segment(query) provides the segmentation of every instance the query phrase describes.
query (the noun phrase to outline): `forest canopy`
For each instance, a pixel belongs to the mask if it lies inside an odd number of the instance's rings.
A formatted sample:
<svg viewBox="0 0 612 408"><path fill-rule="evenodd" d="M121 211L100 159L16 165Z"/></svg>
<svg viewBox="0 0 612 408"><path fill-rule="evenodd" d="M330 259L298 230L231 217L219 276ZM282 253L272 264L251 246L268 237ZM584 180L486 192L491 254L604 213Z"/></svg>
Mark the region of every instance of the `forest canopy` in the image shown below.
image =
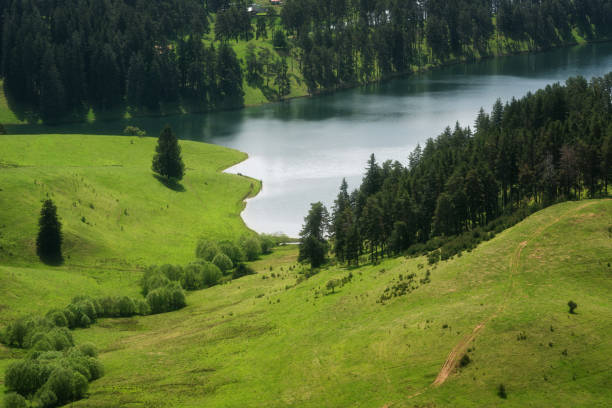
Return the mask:
<svg viewBox="0 0 612 408"><path fill-rule="evenodd" d="M428 139L423 147L417 146L409 156L407 165L389 161L378 164L373 154L370 158L361 186L349 194L347 183L343 182L333 208L329 229L336 255L340 261L357 262L362 253L369 253L373 261L379 256L399 253L416 244L423 244L438 237L444 238L468 233L472 239L496 229L495 220L525 208L546 206L559 201L606 195L612 178L612 72L602 77L596 77L589 82L583 77L569 78L564 85L558 83L504 104L499 99L488 114L481 108L473 127L450 126L438 137Z"/></svg>
<svg viewBox="0 0 612 408"><path fill-rule="evenodd" d="M277 97L288 95L291 85L286 59L297 63L297 69L310 93L374 81L391 75L441 63L449 59L469 58L576 43L575 34L587 40L608 38L612 32L612 0L544 0L537 2L522 0L458 0L454 1L430 0L286 0L282 7L255 17L247 12L247 1L207 0L64 0L8 0L0 2L0 72L10 104L20 118L51 123L66 120L83 120L92 109L95 114L116 114L127 110L157 112L167 105L200 111L244 105L244 81L250 86L260 86L265 76L266 88L272 75ZM258 55L252 52L243 60L237 57L232 43L268 37L267 25L278 57L270 56L270 48L263 47Z"/></svg>

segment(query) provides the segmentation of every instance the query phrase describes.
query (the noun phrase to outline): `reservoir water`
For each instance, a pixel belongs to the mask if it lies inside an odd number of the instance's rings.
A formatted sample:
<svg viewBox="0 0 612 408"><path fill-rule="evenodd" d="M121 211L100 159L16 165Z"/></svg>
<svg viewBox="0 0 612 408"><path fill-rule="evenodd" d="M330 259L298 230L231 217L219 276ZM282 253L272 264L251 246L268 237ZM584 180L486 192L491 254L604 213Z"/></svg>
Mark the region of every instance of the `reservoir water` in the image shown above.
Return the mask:
<svg viewBox="0 0 612 408"><path fill-rule="evenodd" d="M228 170L263 180L263 189L259 195L249 201L243 214L246 224L255 231L268 233L281 232L296 237L311 202L322 201L329 207L333 202L342 178L346 177L351 189L359 185L367 159L372 152L380 162L390 159L406 163L408 154L417 144L437 135L457 121L463 126L472 125L480 106L489 111L496 99L508 100L577 74L589 78L612 71L612 42L559 49L541 53L496 58L474 63L455 65L374 85L342 91L329 95L225 112L158 118L135 118L128 123L147 129L148 135L156 135L165 123L169 123L180 138L204 141L234 148L249 153L249 159ZM126 124L125 120L87 125L74 125L72 130L85 133L118 133Z"/></svg>

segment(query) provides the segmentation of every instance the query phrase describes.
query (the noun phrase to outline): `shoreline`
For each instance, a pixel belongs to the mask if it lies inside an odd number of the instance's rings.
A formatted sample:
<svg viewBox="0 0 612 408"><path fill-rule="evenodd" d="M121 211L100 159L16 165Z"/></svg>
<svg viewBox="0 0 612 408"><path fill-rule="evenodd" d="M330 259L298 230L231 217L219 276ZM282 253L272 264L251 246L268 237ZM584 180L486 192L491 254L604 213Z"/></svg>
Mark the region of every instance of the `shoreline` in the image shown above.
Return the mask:
<svg viewBox="0 0 612 408"><path fill-rule="evenodd" d="M381 78L361 83L346 84L330 89L323 89L310 94L297 95L279 100L259 103L247 104L238 107L200 111L196 110L170 112L166 114L156 113L131 114L129 118L117 116L113 117L106 117L91 121L87 120L81 121L70 120L51 125L39 123L34 124L26 122L20 123L3 123L9 135L19 127L42 128L58 128L64 125L90 125L107 122L124 122L129 126L131 120L150 118L161 118L180 117L188 115L203 115L241 110L243 109L290 102L297 99L312 98L328 95L347 90L374 85L400 78L406 78L443 68L464 64L476 63L497 58L541 53L557 49L601 43L612 43L612 37L581 42L575 41L559 45L533 50L522 50L505 52L472 58L464 56L430 66L419 67L414 70L391 74Z"/></svg>

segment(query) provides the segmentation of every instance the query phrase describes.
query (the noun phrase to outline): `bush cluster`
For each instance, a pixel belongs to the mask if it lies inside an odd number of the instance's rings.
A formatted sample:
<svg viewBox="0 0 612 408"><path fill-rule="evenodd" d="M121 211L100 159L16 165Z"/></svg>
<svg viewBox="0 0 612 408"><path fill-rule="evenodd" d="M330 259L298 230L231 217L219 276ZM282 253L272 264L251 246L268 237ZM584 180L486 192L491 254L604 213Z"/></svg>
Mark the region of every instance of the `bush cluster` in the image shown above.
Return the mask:
<svg viewBox="0 0 612 408"><path fill-rule="evenodd" d="M153 290L171 285L177 282L184 290L197 290L213 286L219 283L222 276L221 269L213 263L208 261L197 261L183 267L179 265L174 265L150 266L145 272L141 281L142 294L146 297Z"/></svg>
<svg viewBox="0 0 612 408"><path fill-rule="evenodd" d="M408 256L414 256L427 255L429 264L434 264L441 260L446 260L465 251L470 251L477 247L481 242L487 241L492 239L499 233L515 225L540 208L537 205L520 209L510 214L503 215L481 227L477 227L471 230L458 235L450 236L437 236L424 243L420 243L413 245L406 251Z"/></svg>
<svg viewBox="0 0 612 408"><path fill-rule="evenodd" d="M131 136L137 136L142 137L146 136L146 131L143 130L135 126L134 126L129 125L124 128L123 133L124 135Z"/></svg>
<svg viewBox="0 0 612 408"><path fill-rule="evenodd" d="M62 405L82 398L87 391L89 382L100 378L103 374L103 367L95 357L97 351L90 345L84 350L80 347L72 347L62 351L54 351L34 352L28 358L15 362L8 366L5 375L5 386L9 392L5 398L5 407L27 407L26 398L30 398L35 406L46 407L53 407Z"/></svg>
<svg viewBox="0 0 612 408"><path fill-rule="evenodd" d="M149 305L143 300L126 297L117 297L93 298L81 296L73 299L71 303L63 309L51 309L44 317L30 316L20 318L8 325L0 336L0 340L9 346L14 347L38 350L39 351L64 350L75 345L71 334L68 329L88 327L99 318L106 317L127 317L137 315L145 315L150 313Z"/></svg>
<svg viewBox="0 0 612 408"><path fill-rule="evenodd" d="M263 254L269 254L274 246L286 243L288 239L286 236L276 236L263 234L259 235L242 236L237 242L225 241L218 242L202 239L197 243L196 250L196 257L216 264L215 259L218 255L225 255L231 262L233 266L228 266L225 270L221 266L226 266L225 257L222 256L218 259L224 259L223 264L219 267L225 272L245 261L253 261L257 259Z"/></svg>

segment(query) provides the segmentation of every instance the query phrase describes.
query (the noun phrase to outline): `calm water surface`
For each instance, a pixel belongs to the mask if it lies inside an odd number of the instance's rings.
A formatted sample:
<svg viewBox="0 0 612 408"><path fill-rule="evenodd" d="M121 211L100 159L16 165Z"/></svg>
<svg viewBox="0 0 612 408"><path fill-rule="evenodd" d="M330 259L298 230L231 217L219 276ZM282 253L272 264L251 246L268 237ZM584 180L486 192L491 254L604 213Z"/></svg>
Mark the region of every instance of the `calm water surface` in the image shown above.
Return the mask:
<svg viewBox="0 0 612 408"><path fill-rule="evenodd" d="M259 232L282 232L296 237L311 202L322 201L327 205L331 205L343 177L347 178L350 188L358 187L369 154L374 152L379 161L391 159L406 163L408 154L417 144L437 135L457 121L464 126L472 124L481 106L488 111L497 98L507 100L575 75L581 75L588 78L612 71L612 44L607 43L561 49L538 54L496 58L477 63L457 65L376 85L349 90L323 97L298 99L288 102L228 112L160 118L137 119L130 122L144 128L152 135L157 134L164 123L169 123L181 138L204 141L234 148L249 153L250 159L228 170L263 180L263 191L248 202L243 217L248 226ZM83 129L84 125L75 125L75 132L119 132L126 123L117 121L97 125L96 129Z"/></svg>

